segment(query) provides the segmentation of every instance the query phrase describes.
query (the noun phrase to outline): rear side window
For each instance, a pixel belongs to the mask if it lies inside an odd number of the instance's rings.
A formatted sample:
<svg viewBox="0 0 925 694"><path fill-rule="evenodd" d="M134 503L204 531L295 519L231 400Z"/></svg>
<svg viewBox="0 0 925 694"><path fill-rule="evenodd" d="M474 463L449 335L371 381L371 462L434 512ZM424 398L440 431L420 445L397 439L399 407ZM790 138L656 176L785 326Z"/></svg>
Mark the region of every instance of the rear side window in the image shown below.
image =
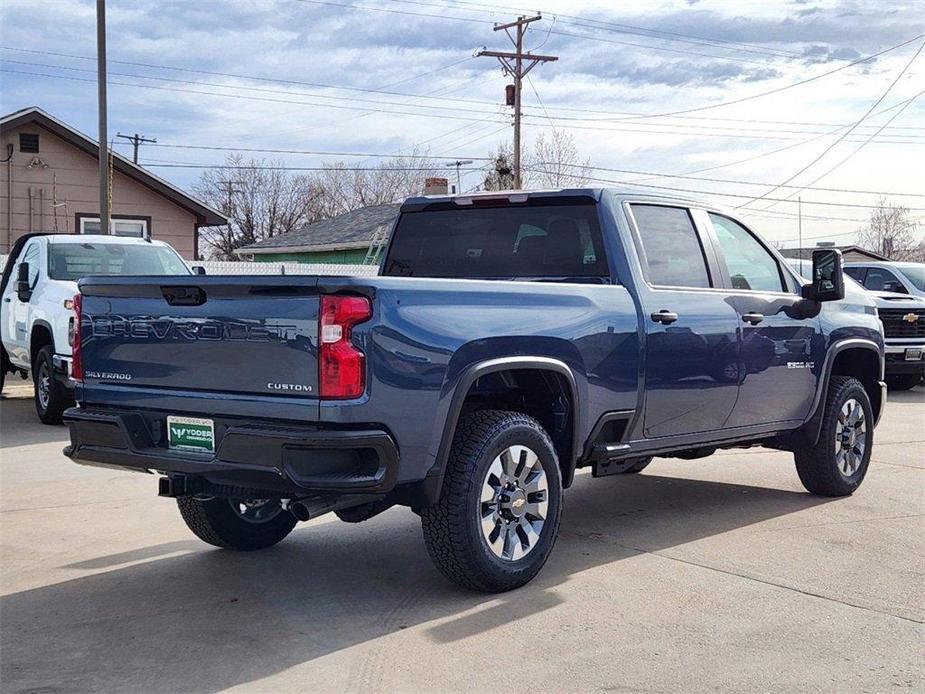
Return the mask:
<svg viewBox="0 0 925 694"><path fill-rule="evenodd" d="M688 210L683 208L633 204L631 208L644 250L644 259L650 282L655 285L685 287L711 287L703 250Z"/></svg>
<svg viewBox="0 0 925 694"><path fill-rule="evenodd" d="M449 208L403 213L398 221L383 272L388 276L487 279L568 279L601 281L609 276L595 205L534 205L519 206Z"/></svg>

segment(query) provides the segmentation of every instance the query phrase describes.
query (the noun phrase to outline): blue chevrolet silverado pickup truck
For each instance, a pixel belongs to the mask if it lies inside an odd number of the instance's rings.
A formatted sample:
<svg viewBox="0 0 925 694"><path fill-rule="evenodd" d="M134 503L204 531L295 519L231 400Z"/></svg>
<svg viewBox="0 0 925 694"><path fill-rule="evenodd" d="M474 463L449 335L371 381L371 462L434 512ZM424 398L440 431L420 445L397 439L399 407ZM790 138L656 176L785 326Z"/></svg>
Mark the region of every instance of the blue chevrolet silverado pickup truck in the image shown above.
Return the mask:
<svg viewBox="0 0 925 694"><path fill-rule="evenodd" d="M72 442L64 452L76 462L158 474L160 495L175 498L184 521L199 538L218 547L246 550L268 547L285 538L298 522L332 511L346 522L361 522L395 505L409 506L422 520L424 542L435 564L452 582L481 591L504 591L523 585L541 570L557 538L564 493L579 468L590 467L594 476L637 473L655 456L699 459L721 448L764 446L793 452L799 479L812 494L846 496L859 488L869 465L875 426L885 405L883 330L871 299L844 287L838 250L816 251L811 284L791 270L775 250L729 212L699 201L594 189L411 198L403 204L377 278L295 276L93 277L80 281L72 334L78 406L65 412Z"/></svg>

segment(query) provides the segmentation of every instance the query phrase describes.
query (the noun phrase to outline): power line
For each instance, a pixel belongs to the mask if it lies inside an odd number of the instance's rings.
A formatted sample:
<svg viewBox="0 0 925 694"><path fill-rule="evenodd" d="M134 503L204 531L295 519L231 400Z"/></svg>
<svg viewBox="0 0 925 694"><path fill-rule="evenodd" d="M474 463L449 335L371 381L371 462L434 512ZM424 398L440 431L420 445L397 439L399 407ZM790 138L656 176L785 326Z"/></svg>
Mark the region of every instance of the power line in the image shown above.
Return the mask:
<svg viewBox="0 0 925 694"><path fill-rule="evenodd" d="M741 128L724 128L716 126L650 123L627 123L638 127L662 129L669 128L684 128L691 130L691 134L712 136L716 137L723 136L723 131L730 131L728 137L759 139L792 139L794 138L768 137L767 133L796 134L816 134L811 131L771 129L767 128L762 129L762 135L751 135L743 133ZM403 108L416 108L488 115L488 111L455 107L435 106L378 100L362 99L333 95L309 94L308 97L342 101L368 103L380 106L397 106ZM220 84L209 82L114 72L109 73L113 75L133 78L199 86L205 86L227 89L255 91L271 94L291 95L288 91ZM95 72L89 69L23 61L8 60L7 63L30 65L82 72ZM537 94L540 105L551 125L553 120L598 122L598 119L576 118L550 115L545 105ZM80 79L45 73L37 73L4 69L7 72L81 81ZM903 138L911 141L925 137L918 134L891 133L886 137ZM310 101L290 102L301 105L342 108L335 105ZM255 97L246 95L205 92L217 96L225 96L233 98L246 98L260 100ZM628 131L626 125L616 124L608 128L596 128L600 130ZM145 88L149 85L116 82L117 84L139 88ZM367 109L360 116L378 112L388 113L392 111ZM461 100L467 102L495 106L492 102L469 100ZM561 123L558 127L574 127L580 129L584 126L569 126ZM654 131L637 129L630 132L652 132ZM673 134L684 134L684 131L673 131ZM362 110L358 107L350 110ZM707 133L702 130L709 127ZM589 126L583 129L594 129Z"/></svg>
<svg viewBox="0 0 925 694"><path fill-rule="evenodd" d="M912 38L878 52L856 60L829 71L780 87L763 92L714 104L648 115L646 118L674 116L719 108L748 101L778 93L813 82L839 72L869 61L917 41L925 36L925 34L920 34Z"/></svg>
<svg viewBox="0 0 925 694"><path fill-rule="evenodd" d="M765 67L770 63L753 61L722 55L708 54L685 50L602 38L597 36L550 30L552 34L586 39L627 46L709 58L734 62L755 64ZM490 23L490 20L484 20L471 17L462 17L450 15L408 11L391 8L331 2L330 0L299 0L302 2L319 5L340 7L353 10L360 10L455 21L478 23ZM572 25L589 27L572 22ZM412 3L415 4L426 5L426 3ZM465 12L467 8L460 8ZM435 5L439 7L447 7Z"/></svg>
<svg viewBox="0 0 925 694"><path fill-rule="evenodd" d="M740 199L745 198L752 199L750 195L722 192L708 191L651 184L635 183L629 181L590 176L585 177L591 181L648 188L673 192L680 192L691 193L705 197L727 197ZM864 209L872 209L877 205L866 205L854 203L840 203L831 201L805 200L804 204ZM925 207L905 207L911 211L925 211ZM781 198L765 198L785 202L793 201Z"/></svg>
<svg viewBox="0 0 925 694"><path fill-rule="evenodd" d="M792 181L810 168L819 161L850 134L856 126L868 118L875 109L886 97L903 76L925 47L925 42L923 42L907 63L882 94L871 106L864 115L842 134L821 153L808 163L786 179L751 201L738 206L737 208L765 198L770 194Z"/></svg>
<svg viewBox="0 0 925 694"><path fill-rule="evenodd" d="M390 115L403 115L471 122L494 123L499 122L491 118L476 118L440 113L412 112L401 110L378 109L362 106L351 106L336 104L319 104L314 102L232 93L227 93L184 88L152 85L145 85L110 80L109 84L119 86L182 93L188 93L214 97L232 98L271 103L294 104L304 106L317 106L342 110L351 110L370 111ZM791 140L796 138L785 136L769 136L707 132L691 132L663 130L642 130L638 128L628 128L620 125L608 127L584 126L572 124L561 124L561 129L592 130L607 132L633 132L653 134L706 137L716 137L728 139L773 140ZM0 72L19 74L95 84L95 80L83 78L0 68ZM876 144L900 144L908 146L920 143L906 141L878 140ZM488 112L476 112L486 116ZM659 127L657 123L647 127ZM846 140L850 142L857 142L860 140ZM455 112L460 109L448 109Z"/></svg>
<svg viewBox="0 0 925 694"><path fill-rule="evenodd" d="M882 131L887 125L900 116L911 103L916 99L925 94L925 90L915 95L908 101L875 133L862 143L845 157L821 174L812 180L807 184L797 187L798 189L786 197L789 198L803 190L811 188L816 183L827 176L847 162ZM767 207L775 206L778 203L773 203Z"/></svg>
<svg viewBox="0 0 925 694"><path fill-rule="evenodd" d="M682 172L685 175L702 173L728 167L734 166L777 154L815 141L836 133L849 126L843 126L835 129L830 132L822 133L813 137L786 146L733 161L721 164L709 166ZM874 115L881 115L909 103L913 100L911 98L880 110ZM643 181L648 179L640 179Z"/></svg>
<svg viewBox="0 0 925 694"><path fill-rule="evenodd" d="M195 145L164 143L157 143L157 147L176 149L184 149L218 151L241 152L272 154L297 154L327 156L361 157L368 158L413 158L420 159L424 158L439 159L454 159L458 157L414 154L403 154L333 151L309 150L268 148L238 147L207 145ZM489 157L470 157L477 160L489 160Z"/></svg>
<svg viewBox="0 0 925 694"><path fill-rule="evenodd" d="M440 71L475 58L471 56L441 67L388 84L380 88L368 88L310 82L303 81L189 68L171 65L109 59L109 63L233 78L322 89L332 89L406 97L493 106L495 102L476 99L443 97L432 94L414 94L388 90L392 86ZM673 115L664 117L686 120L727 122L822 127L837 127L838 124L826 123L698 116ZM574 112L621 116L620 120L630 121L662 117L658 114L625 112L553 105L549 107L556 111ZM0 46L3 50L91 61L95 61L95 57L76 54L6 46ZM60 69L72 71L95 72L94 70L61 65L6 59L7 63ZM113 73L123 76L144 79L157 79L171 81L166 78L128 73ZM356 99L320 94L308 94L317 98L351 100ZM923 127L903 126L893 129L914 130L925 130ZM219 84L220 88L243 89L243 86ZM196 81L180 81L184 83L209 85L214 83ZM374 101L373 103L391 104L395 102ZM690 127L674 124L673 127ZM611 119L592 119L597 121Z"/></svg>
<svg viewBox="0 0 925 694"><path fill-rule="evenodd" d="M182 67L162 64L109 59L108 63L137 67L184 72L213 76L293 85L318 89L332 89L368 93L380 93L393 96L412 97L426 99L432 98L439 99L430 95L420 95L383 89L367 88L269 77ZM95 57L84 55L7 46L3 45L0 49L19 52L82 60L95 61ZM473 55L451 63L386 85L386 87L393 86L454 67L474 59ZM80 71L87 71L81 68L11 60L7 60L3 62L26 64ZM142 75L119 73L124 76L152 79L156 78ZM487 104L491 102L472 101L472 103ZM225 87L232 87L232 85L219 85ZM325 95L312 95L320 97ZM453 99L457 101L464 101L459 99Z"/></svg>
<svg viewBox="0 0 925 694"><path fill-rule="evenodd" d="M923 38L925 34L921 34L912 38L873 54L858 59L834 69L800 81L764 92L719 103L657 114L649 114L646 118L671 116L714 109L759 98L780 92L809 83L866 62ZM490 24L490 20L483 20L451 16L412 12L408 11L333 2L329 0L298 0L301 2L314 4L340 7L353 10L364 10L416 16L433 17L458 21L465 21ZM580 38L594 39L596 37L580 36Z"/></svg>
<svg viewBox="0 0 925 694"><path fill-rule="evenodd" d="M782 57L804 58L804 54L784 49L777 49L757 44L747 43L718 38L713 38L678 32L654 29L634 25L603 20L581 15L571 15L560 12L552 12L544 10L537 10L547 15L562 19L565 24L575 23L564 21L569 19L594 24L598 28L616 33L623 33L670 41L676 41L698 45L710 45L748 52L776 55ZM422 2L418 0L392 0L401 3L437 7L458 7L465 10L467 6L481 8L477 11L496 10L509 10L514 14L526 11L526 8L461 1L445 4Z"/></svg>
<svg viewBox="0 0 925 694"><path fill-rule="evenodd" d="M557 162L538 162L537 165L550 165L554 164L581 169L657 177L662 178L676 178L714 183L760 186L770 185L765 182L747 181L736 179L714 178L688 175L603 167L580 164L572 164ZM809 189L825 192L833 192L884 196L888 195L897 196L925 197L925 193L906 193L891 191L877 191L853 189L820 187L813 188L793 185L795 186L780 186L796 188L800 190Z"/></svg>

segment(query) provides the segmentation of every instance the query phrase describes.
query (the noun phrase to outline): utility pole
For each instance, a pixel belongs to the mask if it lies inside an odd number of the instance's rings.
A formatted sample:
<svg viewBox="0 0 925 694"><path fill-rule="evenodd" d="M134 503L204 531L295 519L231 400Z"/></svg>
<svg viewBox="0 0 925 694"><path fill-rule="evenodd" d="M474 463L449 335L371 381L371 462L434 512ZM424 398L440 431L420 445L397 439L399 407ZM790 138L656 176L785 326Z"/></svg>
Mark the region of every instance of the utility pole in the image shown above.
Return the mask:
<svg viewBox="0 0 925 694"><path fill-rule="evenodd" d="M456 161L445 164L445 167L450 168L455 167L457 175L457 188L456 192L461 194L461 182L460 167L464 165L468 165L473 163L473 160L458 160Z"/></svg>
<svg viewBox="0 0 925 694"><path fill-rule="evenodd" d="M803 242L802 239L802 213L801 196L798 196L798 229L799 239L800 257L802 257Z"/></svg>
<svg viewBox="0 0 925 694"><path fill-rule="evenodd" d="M515 47L515 53L484 50L477 52L476 57L493 57L498 59L505 73L514 79L514 144L513 161L514 189L522 188L521 161L521 106L522 80L538 63L557 61L558 56L538 55L523 52L523 39L529 24L542 19L542 15L538 14L530 17L520 16L516 21L494 25L494 31L504 31ZM512 36L511 29L516 29Z"/></svg>
<svg viewBox="0 0 925 694"><path fill-rule="evenodd" d="M98 153L99 177L100 234L110 234L110 196L108 154L107 119L106 49L105 0L96 0L97 40L98 94L98 137L99 149Z"/></svg>
<svg viewBox="0 0 925 694"><path fill-rule="evenodd" d="M138 157L139 145L143 143L155 143L157 142L156 138L147 138L137 133L133 135L125 135L120 132L117 133L117 137L126 139L133 144L133 161L137 166L138 162Z"/></svg>
<svg viewBox="0 0 925 694"><path fill-rule="evenodd" d="M233 187L241 182L228 179L224 179L219 181L218 183L226 194L226 204L225 211L230 217L232 208L233 194L243 192Z"/></svg>

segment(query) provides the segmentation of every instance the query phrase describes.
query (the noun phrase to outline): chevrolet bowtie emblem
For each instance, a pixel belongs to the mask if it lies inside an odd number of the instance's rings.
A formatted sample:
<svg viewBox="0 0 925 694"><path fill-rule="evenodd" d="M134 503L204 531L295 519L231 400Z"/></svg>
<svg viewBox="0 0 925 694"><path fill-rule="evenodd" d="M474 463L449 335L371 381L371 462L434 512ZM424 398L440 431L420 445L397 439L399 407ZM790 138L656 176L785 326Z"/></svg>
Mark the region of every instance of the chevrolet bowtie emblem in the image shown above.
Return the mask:
<svg viewBox="0 0 925 694"><path fill-rule="evenodd" d="M902 320L911 324L917 322L919 319L919 315L915 313L909 313L902 316Z"/></svg>

